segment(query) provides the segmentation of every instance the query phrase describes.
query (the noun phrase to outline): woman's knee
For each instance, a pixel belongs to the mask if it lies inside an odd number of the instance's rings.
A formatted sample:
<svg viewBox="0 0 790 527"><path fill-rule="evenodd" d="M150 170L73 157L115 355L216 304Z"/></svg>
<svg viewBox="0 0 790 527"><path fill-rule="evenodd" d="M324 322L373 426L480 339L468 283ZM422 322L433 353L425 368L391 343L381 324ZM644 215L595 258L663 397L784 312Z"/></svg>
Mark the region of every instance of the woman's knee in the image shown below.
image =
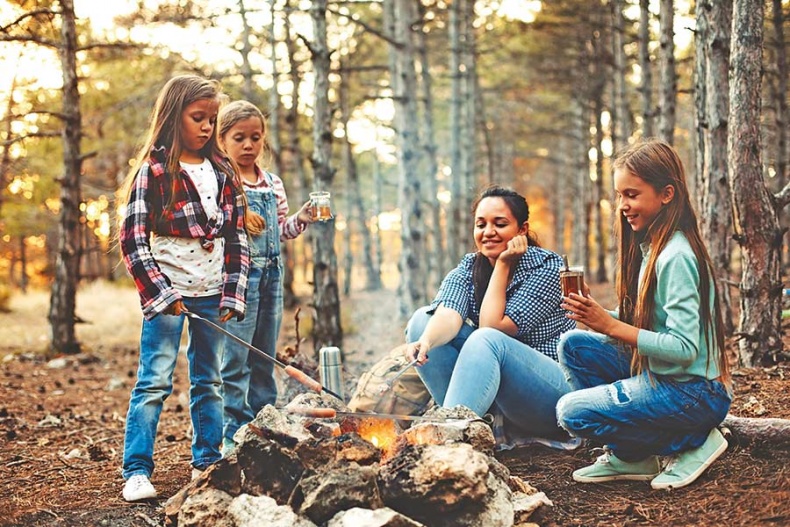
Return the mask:
<svg viewBox="0 0 790 527"><path fill-rule="evenodd" d="M408 342L416 342L421 336L432 315L429 311L431 306L423 306L415 311L408 322L406 328L406 338Z"/></svg>

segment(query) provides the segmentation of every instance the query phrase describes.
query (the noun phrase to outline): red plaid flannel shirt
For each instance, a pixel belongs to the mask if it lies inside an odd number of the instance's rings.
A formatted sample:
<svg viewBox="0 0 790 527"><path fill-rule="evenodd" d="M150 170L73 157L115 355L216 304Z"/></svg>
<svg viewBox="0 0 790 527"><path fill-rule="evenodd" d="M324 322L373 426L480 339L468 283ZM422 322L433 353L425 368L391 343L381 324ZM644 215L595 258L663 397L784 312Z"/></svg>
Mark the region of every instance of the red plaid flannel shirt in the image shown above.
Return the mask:
<svg viewBox="0 0 790 527"><path fill-rule="evenodd" d="M119 237L121 250L127 269L133 278L138 291L144 316L151 319L181 297L161 270L151 253L150 238L151 233L164 236L199 238L205 248L212 247L214 238L225 238L223 284L219 309L228 308L240 313L242 319L246 306L245 298L250 259L247 235L244 225L243 198L216 165L228 161L222 158L212 159L220 191L220 215L215 219L209 220L202 206L197 190L188 175L182 171L180 181L172 201L173 205L166 213L163 208L173 194L172 179L165 172L166 148L153 148L147 163L138 171L131 191Z"/></svg>

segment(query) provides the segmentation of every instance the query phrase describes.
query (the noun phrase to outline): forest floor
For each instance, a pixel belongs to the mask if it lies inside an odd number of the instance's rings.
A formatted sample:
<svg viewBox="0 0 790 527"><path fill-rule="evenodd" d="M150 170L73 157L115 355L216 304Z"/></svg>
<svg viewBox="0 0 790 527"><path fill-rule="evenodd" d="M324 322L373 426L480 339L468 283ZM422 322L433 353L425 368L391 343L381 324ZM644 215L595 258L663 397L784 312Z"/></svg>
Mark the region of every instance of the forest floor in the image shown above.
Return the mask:
<svg viewBox="0 0 790 527"><path fill-rule="evenodd" d="M190 480L190 430L187 394L188 382L185 360L181 353L174 378L175 388L162 413L155 449L157 468L152 480L162 498L149 503L127 504L121 498L122 481L120 471L125 413L136 373L140 314L133 289L101 283L88 285L78 294L78 313L88 323L78 325L78 337L86 349L80 355L53 359L42 355L49 331L46 322L48 293L38 291L12 299L12 312L0 314L0 526L89 526L150 527L164 524L163 503ZM592 461L596 455L589 447L566 453L535 446L499 454L499 458L511 471L547 494L555 506L540 508L531 519L544 527L609 525L716 526L790 525L790 451L756 445L744 447L732 441L728 450L694 485L670 493L654 491L644 482L581 485L570 480L572 471ZM352 378L403 340L401 328L393 322L397 304L392 290L353 293L343 300L346 366ZM735 369L736 394L731 413L738 416L790 418L790 362L769 368ZM280 345L295 344L293 313L286 314ZM606 286L592 289L597 299L607 299ZM785 336L785 347L790 349L790 337Z"/></svg>

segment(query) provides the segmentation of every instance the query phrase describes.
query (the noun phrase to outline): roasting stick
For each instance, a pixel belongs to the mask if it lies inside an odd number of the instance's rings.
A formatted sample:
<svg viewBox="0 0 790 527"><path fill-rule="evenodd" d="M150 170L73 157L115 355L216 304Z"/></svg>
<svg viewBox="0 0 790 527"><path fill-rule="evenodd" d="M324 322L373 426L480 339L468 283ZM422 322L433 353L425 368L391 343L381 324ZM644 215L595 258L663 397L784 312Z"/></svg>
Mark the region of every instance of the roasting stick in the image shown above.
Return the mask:
<svg viewBox="0 0 790 527"><path fill-rule="evenodd" d="M329 419L339 417L379 418L384 419L416 421L466 422L471 422L482 421L488 423L489 419L487 417L470 419L468 418L444 418L425 416L419 416L400 414L378 413L373 413L346 411L342 411L331 408L320 408L296 405L292 407L287 406L279 410L311 418L325 418Z"/></svg>
<svg viewBox="0 0 790 527"><path fill-rule="evenodd" d="M270 356L261 350L228 331L217 324L207 319L189 311L184 311L185 316L201 321L230 338L235 342L243 346L256 353L260 356L283 369L286 374L308 388L318 393L325 392L342 401L344 400L336 393L328 389L302 371L290 365L285 364L274 357Z"/></svg>

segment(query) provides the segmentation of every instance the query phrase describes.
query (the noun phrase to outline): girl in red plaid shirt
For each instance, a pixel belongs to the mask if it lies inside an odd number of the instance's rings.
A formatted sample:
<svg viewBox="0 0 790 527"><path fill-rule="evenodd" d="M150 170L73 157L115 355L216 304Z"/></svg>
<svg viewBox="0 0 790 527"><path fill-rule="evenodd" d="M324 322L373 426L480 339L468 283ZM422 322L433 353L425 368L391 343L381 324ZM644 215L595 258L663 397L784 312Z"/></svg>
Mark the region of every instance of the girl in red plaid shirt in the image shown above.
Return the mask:
<svg viewBox="0 0 790 527"><path fill-rule="evenodd" d="M157 497L150 479L154 469L153 456L154 439L163 403L172 391L172 378L187 310L216 323L244 317L249 255L244 219L244 199L233 164L218 149L215 125L222 93L218 83L191 74L172 78L162 89L156 103L145 143L122 190L120 245L126 267L132 276L140 296L143 320L137 381L132 391L126 422L123 463L124 500L135 501ZM221 363L224 337L206 325L190 319L188 324L189 342L186 352L190 379L190 412L193 426L192 451L193 477L221 457L219 449L222 439Z"/></svg>

